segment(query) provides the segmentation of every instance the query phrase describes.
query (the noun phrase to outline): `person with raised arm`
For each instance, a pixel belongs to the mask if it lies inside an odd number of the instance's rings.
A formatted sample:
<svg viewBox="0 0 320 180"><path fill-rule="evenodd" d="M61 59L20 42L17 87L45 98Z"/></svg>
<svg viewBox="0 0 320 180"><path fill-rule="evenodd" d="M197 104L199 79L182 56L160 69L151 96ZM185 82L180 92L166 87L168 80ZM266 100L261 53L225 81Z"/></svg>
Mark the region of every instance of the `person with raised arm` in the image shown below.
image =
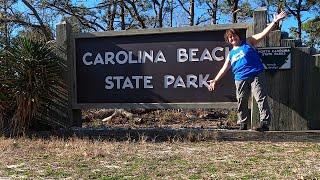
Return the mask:
<svg viewBox="0 0 320 180"><path fill-rule="evenodd" d="M247 130L247 122L250 115L248 107L248 101L251 91L258 105L260 116L260 123L256 130L259 131L268 131L271 118L270 110L267 99L267 95L264 72L264 67L260 59L260 56L255 47L266 35L268 35L275 25L281 20L286 17L286 13L282 11L274 17L273 21L261 32L253 35L245 40L241 40L239 31L236 29L230 29L226 30L224 37L227 43L231 44L232 48L229 53L222 67L214 79L210 80L208 88L209 91L214 91L218 82L228 71L231 67L234 75L236 89L236 93L238 105L237 110L238 121L237 122L240 126L240 130Z"/></svg>

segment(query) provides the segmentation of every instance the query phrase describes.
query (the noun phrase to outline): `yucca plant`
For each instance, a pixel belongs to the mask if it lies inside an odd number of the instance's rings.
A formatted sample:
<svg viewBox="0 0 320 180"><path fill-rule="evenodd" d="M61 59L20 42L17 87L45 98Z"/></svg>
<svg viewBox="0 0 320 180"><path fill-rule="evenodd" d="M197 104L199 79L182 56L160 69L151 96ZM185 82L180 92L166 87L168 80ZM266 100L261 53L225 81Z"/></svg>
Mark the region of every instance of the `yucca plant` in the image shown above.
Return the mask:
<svg viewBox="0 0 320 180"><path fill-rule="evenodd" d="M61 126L63 127L67 125L66 121L67 93L66 86L62 76L65 70L65 64L62 58L56 55L56 50L52 45L42 42L40 42L26 38L20 38L15 41L10 48L7 48L1 55L2 64L1 67L1 78L2 90L0 96L3 96L2 107L8 113L2 113L6 118L2 120L7 125L5 129L9 130L11 135L19 135L27 132L30 128L35 126L40 127L38 124L54 126ZM8 118L8 115L13 108L14 110Z"/></svg>

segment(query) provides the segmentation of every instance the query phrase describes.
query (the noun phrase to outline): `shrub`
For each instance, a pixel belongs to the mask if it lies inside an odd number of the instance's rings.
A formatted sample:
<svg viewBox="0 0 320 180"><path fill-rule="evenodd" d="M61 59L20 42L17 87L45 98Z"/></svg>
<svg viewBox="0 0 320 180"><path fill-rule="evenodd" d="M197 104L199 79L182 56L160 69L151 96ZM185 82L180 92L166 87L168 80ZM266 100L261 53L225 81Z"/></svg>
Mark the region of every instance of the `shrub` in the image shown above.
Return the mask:
<svg viewBox="0 0 320 180"><path fill-rule="evenodd" d="M26 38L19 38L12 45L1 52L0 57L0 78L1 82L0 93L0 119L3 131L12 135L19 135L25 133L33 127L43 127L43 125L54 127L64 127L68 124L66 122L67 92L66 86L62 76L65 71L65 63L63 59L56 55L56 49L51 45L46 43L33 40Z"/></svg>

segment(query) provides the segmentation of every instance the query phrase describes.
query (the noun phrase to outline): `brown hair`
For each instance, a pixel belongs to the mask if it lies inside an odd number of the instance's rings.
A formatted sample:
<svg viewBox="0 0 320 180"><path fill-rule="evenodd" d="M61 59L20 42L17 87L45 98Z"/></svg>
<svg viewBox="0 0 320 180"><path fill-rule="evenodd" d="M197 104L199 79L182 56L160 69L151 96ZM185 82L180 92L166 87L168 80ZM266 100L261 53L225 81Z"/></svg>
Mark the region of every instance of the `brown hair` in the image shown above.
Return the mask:
<svg viewBox="0 0 320 180"><path fill-rule="evenodd" d="M226 31L224 35L225 42L229 43L228 38L228 37L232 35L236 35L241 39L239 30L237 29L230 29L226 30Z"/></svg>

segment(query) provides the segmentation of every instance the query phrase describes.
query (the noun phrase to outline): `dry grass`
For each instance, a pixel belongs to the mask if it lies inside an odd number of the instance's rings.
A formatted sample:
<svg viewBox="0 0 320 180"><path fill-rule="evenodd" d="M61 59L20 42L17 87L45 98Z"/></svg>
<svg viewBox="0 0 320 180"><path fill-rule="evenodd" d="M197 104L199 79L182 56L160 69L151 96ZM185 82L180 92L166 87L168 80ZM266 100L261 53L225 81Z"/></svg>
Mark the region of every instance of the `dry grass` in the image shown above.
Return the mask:
<svg viewBox="0 0 320 180"><path fill-rule="evenodd" d="M124 141L126 142L95 141L76 139L71 139L67 141L56 139L49 140L11 139L0 138L0 177L17 178L44 178L99 179L320 179L320 143L302 142L191 142L171 141L158 143L146 142L142 137L140 141L136 142Z"/></svg>
<svg viewBox="0 0 320 180"><path fill-rule="evenodd" d="M95 128L100 127L129 127L134 128L143 127L168 127L177 128L192 127L213 128L232 129L236 128L236 115L235 110L221 109L199 109L185 110L177 109L155 110L135 109L130 111L134 116L130 119L119 115L114 117L110 120L102 123L102 119L103 119L111 115L115 111L112 109L92 109L83 111L83 117L85 121L83 125L85 127L91 127Z"/></svg>

